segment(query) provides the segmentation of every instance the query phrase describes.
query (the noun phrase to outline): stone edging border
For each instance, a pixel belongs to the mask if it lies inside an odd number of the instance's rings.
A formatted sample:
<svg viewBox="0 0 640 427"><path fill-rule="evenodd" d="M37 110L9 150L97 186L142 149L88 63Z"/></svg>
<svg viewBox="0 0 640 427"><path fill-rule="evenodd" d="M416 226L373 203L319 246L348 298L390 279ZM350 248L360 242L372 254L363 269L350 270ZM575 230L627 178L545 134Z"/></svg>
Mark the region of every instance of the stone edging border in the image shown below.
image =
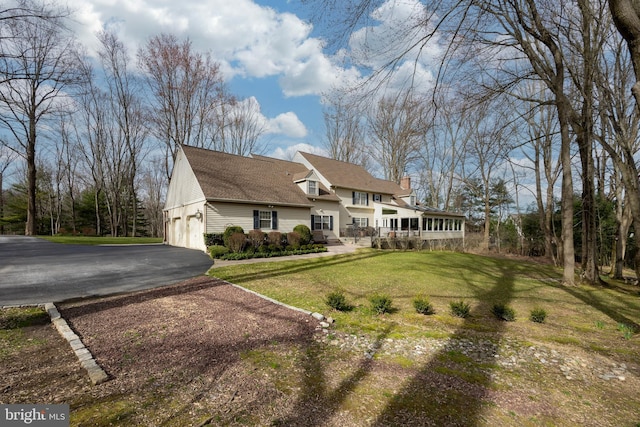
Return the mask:
<svg viewBox="0 0 640 427"><path fill-rule="evenodd" d="M46 303L44 307L51 319L51 321L62 337L66 339L75 353L82 367L86 370L93 385L97 385L103 383L109 379L105 371L97 364L89 350L86 348L81 340L69 326L65 319L61 316L56 306L52 303Z"/></svg>
<svg viewBox="0 0 640 427"><path fill-rule="evenodd" d="M323 314L307 310L286 304L272 298L266 296L254 291L232 283L226 281L222 281L225 283L239 289L280 306L309 315L320 322L320 325L324 331L327 331L327 328L329 328L330 324L335 321L331 318L326 318Z"/></svg>

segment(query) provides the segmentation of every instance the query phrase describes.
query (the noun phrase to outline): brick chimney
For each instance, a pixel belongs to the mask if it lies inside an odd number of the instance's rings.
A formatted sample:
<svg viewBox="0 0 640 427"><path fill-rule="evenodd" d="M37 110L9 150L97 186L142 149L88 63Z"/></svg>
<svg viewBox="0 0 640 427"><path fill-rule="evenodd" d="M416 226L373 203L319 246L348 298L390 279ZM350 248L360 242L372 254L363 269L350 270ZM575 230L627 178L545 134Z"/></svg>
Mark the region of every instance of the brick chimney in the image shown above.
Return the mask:
<svg viewBox="0 0 640 427"><path fill-rule="evenodd" d="M405 190L410 190L411 188L411 180L410 176L405 176L401 178L400 187Z"/></svg>

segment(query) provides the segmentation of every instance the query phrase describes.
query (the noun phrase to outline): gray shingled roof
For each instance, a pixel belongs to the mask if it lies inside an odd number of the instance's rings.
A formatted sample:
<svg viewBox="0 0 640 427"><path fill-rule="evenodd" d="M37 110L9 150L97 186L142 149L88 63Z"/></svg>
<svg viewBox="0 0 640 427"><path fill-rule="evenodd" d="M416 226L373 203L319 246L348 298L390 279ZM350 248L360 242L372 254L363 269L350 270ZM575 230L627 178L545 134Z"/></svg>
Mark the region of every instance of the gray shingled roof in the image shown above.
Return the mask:
<svg viewBox="0 0 640 427"><path fill-rule="evenodd" d="M295 182L305 178L309 174L310 170L306 168L306 166L300 163L290 161L252 154L254 158L271 162L285 172L291 174L291 179ZM306 195L309 199L313 198L313 199L338 202L341 200L334 193L330 191L320 182L318 182L319 186L319 196L314 196Z"/></svg>
<svg viewBox="0 0 640 427"><path fill-rule="evenodd" d="M301 155L323 176L334 186L337 187L391 195L401 195L408 194L408 191L404 190L397 184L391 181L379 179L374 177L361 166L324 157L308 153L300 152Z"/></svg>
<svg viewBox="0 0 640 427"><path fill-rule="evenodd" d="M252 158L183 145L183 150L207 199L243 202L252 202L277 205L312 206L304 192L293 182L291 174L301 170L288 172L277 166L274 162L261 158Z"/></svg>

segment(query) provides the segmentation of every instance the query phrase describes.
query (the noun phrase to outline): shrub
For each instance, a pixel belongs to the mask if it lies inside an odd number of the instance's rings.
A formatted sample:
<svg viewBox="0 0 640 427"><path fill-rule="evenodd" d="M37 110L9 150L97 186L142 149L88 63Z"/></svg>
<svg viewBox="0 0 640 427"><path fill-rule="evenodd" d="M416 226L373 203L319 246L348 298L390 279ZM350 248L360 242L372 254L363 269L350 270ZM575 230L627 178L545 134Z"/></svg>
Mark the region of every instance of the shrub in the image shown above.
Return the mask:
<svg viewBox="0 0 640 427"><path fill-rule="evenodd" d="M208 247L215 245L225 246L224 245L223 233L205 233L203 234L204 238L205 246Z"/></svg>
<svg viewBox="0 0 640 427"><path fill-rule="evenodd" d="M343 290L337 290L330 293L326 295L325 303L330 307L336 310L341 311L349 311L353 309L353 306L348 303L344 294Z"/></svg>
<svg viewBox="0 0 640 427"><path fill-rule="evenodd" d="M240 233L244 234L244 231L242 227L238 226L228 226L225 230L223 234L223 240L224 246L225 246L231 249L229 243L230 237L235 233Z"/></svg>
<svg viewBox="0 0 640 427"><path fill-rule="evenodd" d="M272 231L268 233L267 238L268 243L270 248L272 247L277 248L271 251L276 250L282 246L282 241L283 237L281 232L273 231Z"/></svg>
<svg viewBox="0 0 640 427"><path fill-rule="evenodd" d="M265 241L265 233L260 230L251 230L248 234L248 240L251 245L254 249L258 249L261 245L262 246Z"/></svg>
<svg viewBox="0 0 640 427"><path fill-rule="evenodd" d="M546 318L547 314L545 310L541 308L533 308L530 313L530 317L529 317L532 322L540 323L544 323Z"/></svg>
<svg viewBox="0 0 640 427"><path fill-rule="evenodd" d="M413 299L413 305L417 313L428 315L434 314L435 310L430 302L428 297L420 295Z"/></svg>
<svg viewBox="0 0 640 427"><path fill-rule="evenodd" d="M310 228L307 226L303 224L298 224L300 225L295 226L293 230L295 232L299 234L300 236L300 244L303 245L308 245L312 238L312 234Z"/></svg>
<svg viewBox="0 0 640 427"><path fill-rule="evenodd" d="M623 323L619 323L618 326L618 330L623 333L623 337L627 340L629 340L632 338L636 331L635 332L635 327L632 325L628 325Z"/></svg>
<svg viewBox="0 0 640 427"><path fill-rule="evenodd" d="M503 303L497 303L499 304L494 304L492 308L492 312L497 319L507 321L514 321L516 316L515 315L515 310Z"/></svg>
<svg viewBox="0 0 640 427"><path fill-rule="evenodd" d="M454 316L462 318L465 318L469 316L470 310L470 305L462 300L458 301L454 301L450 302L450 306L451 312Z"/></svg>
<svg viewBox="0 0 640 427"><path fill-rule="evenodd" d="M227 247L219 245L213 245L208 247L209 254L212 259L216 259L221 257L229 252L229 250Z"/></svg>
<svg viewBox="0 0 640 427"><path fill-rule="evenodd" d="M385 295L380 295L376 294L369 298L370 304L371 302L371 307L372 311L376 314L382 314L391 312L392 308L392 302L391 298Z"/></svg>
<svg viewBox="0 0 640 427"><path fill-rule="evenodd" d="M287 240L288 246L290 246L295 249L300 248L301 238L300 234L294 231L295 232L291 232L287 233Z"/></svg>
<svg viewBox="0 0 640 427"><path fill-rule="evenodd" d="M244 247L246 243L246 237L244 233L236 232L231 235L228 240L228 247L232 253L238 253L242 252Z"/></svg>

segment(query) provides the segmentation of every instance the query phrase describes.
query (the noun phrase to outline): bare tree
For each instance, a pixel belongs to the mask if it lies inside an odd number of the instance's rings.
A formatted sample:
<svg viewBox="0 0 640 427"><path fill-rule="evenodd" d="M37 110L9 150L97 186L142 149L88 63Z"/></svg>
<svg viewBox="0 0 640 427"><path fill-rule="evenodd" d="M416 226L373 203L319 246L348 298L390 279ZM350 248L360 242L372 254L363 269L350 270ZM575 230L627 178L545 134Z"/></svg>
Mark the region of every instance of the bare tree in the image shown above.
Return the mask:
<svg viewBox="0 0 640 427"><path fill-rule="evenodd" d="M30 235L36 234L36 190L37 170L36 159L38 135L45 120L68 108L68 99L65 92L80 82L82 76L79 72L78 46L72 34L63 24L70 13L64 8L29 1L22 3L24 8L11 11L4 14L2 48L3 54L0 58L0 73L4 80L0 89L0 121L9 134L0 141L25 159L27 167L27 215L25 234ZM23 9L34 11L33 15L24 16Z"/></svg>
<svg viewBox="0 0 640 427"><path fill-rule="evenodd" d="M108 144L108 119L107 110L104 106L107 102L105 93L95 84L95 78L93 69L89 63L84 63L83 71L85 75L86 88L79 99L80 106L76 114L79 118L72 121L74 140L74 144L82 155L84 165L87 170L84 176L90 177L90 186L93 186L96 235L103 235L103 229L99 201L105 189L105 164L108 160L106 154L106 148Z"/></svg>
<svg viewBox="0 0 640 427"><path fill-rule="evenodd" d="M494 194L493 187L496 182L495 175L500 167L506 163L510 149L509 140L511 129L509 125L511 121L506 110L499 108L497 102L477 105L472 109L465 110L468 120L464 123L469 129L469 140L467 144L468 154L466 160L474 164L476 168L475 175L479 177L482 190L482 199L484 211L484 235L482 249L489 250L492 209L495 205L493 199ZM504 181L501 186L505 187Z"/></svg>
<svg viewBox="0 0 640 427"><path fill-rule="evenodd" d="M167 181L161 167L163 162L162 158L156 158L148 162L142 173L141 185L141 196L148 225L149 234L154 237L162 237L164 232L163 223L163 215L164 199Z"/></svg>
<svg viewBox="0 0 640 427"><path fill-rule="evenodd" d="M328 102L323 111L325 134L325 139L324 144L331 158L366 167L369 162L369 156L365 147L365 134L363 122L363 115L354 104L349 102L347 95L342 96L333 96Z"/></svg>
<svg viewBox="0 0 640 427"><path fill-rule="evenodd" d="M368 124L369 132L372 142L371 146L372 156L380 165L384 171L385 179L399 183L408 170L419 157L421 144L428 127L426 120L425 106L419 101L412 98L411 92L405 92L392 96L382 97L369 114Z"/></svg>
<svg viewBox="0 0 640 427"><path fill-rule="evenodd" d="M7 172L15 160L17 156L13 151L9 150L2 146L0 146L0 235L4 233L4 221L3 223L4 213L5 200L4 189L4 181L7 176Z"/></svg>
<svg viewBox="0 0 640 427"><path fill-rule="evenodd" d="M178 147L183 144L203 146L209 142L207 138L213 121L213 115L218 105L218 97L221 87L222 79L218 64L214 62L208 54L202 54L194 51L190 40L179 41L174 35L162 34L151 38L138 52L139 64L146 74L146 81L152 93L152 111L149 117L155 137L164 144L166 152L165 173L170 177L172 162Z"/></svg>
<svg viewBox="0 0 640 427"><path fill-rule="evenodd" d="M614 164L615 174L612 178L614 185L613 191L617 207L616 212L617 228L616 245L613 276L620 278L622 274L622 268L628 232L633 217L633 224L640 224L640 177L636 162L637 153L640 149L640 137L639 133L640 115L637 104L633 102L630 88L637 84L633 78L632 68L628 57L621 48L621 40L612 40L610 47L599 63L602 68L599 74L600 78L596 86L601 100L600 119L601 131L596 133L599 142ZM636 259L636 275L640 278L640 259ZM636 232L634 236L636 245L640 245L640 235Z"/></svg>
<svg viewBox="0 0 640 427"><path fill-rule="evenodd" d="M265 133L267 129L261 114L259 104L253 96L249 98L240 100L231 97L232 102L227 103L225 110L226 118L220 118L221 122L226 124L218 129L224 136L226 143L225 151L237 155L246 156L252 153L260 154L265 150L259 143L261 136Z"/></svg>
<svg viewBox="0 0 640 427"><path fill-rule="evenodd" d="M558 154L559 144L557 140L557 123L553 108L537 101L534 105L528 104L529 109L522 114L527 123L528 141L522 148L522 153L532 162L535 181L536 204L539 216L539 225L544 237L545 256L557 263L555 247L562 251L562 246L558 246L555 237L553 226L553 214L555 210L554 189L560 174L561 165ZM558 254L558 258L562 259L562 254Z"/></svg>
<svg viewBox="0 0 640 427"><path fill-rule="evenodd" d="M424 137L420 161L420 179L422 187L426 189L426 202L429 206L446 210L453 209L454 186L462 181L463 177L462 165L470 130L468 126L464 126L466 119L462 103L457 101L455 97L441 96L442 99L438 100L438 113L434 118L434 124L430 127Z"/></svg>
<svg viewBox="0 0 640 427"><path fill-rule="evenodd" d="M636 104L640 106L640 4L634 0L608 0L609 7L616 27L626 42L630 54L635 76L635 82L632 87L632 93L636 101Z"/></svg>
<svg viewBox="0 0 640 427"><path fill-rule="evenodd" d="M123 146L126 161L122 163L122 169L113 172L124 175L118 179L125 179L126 190L115 186L112 191L119 193L123 191L125 199L123 205L115 205L114 209L123 211L125 219L125 231L127 235L127 223L131 224L130 235L135 236L137 231L138 209L138 202L136 186L136 181L140 164L146 154L146 141L148 130L145 124L143 107L140 95L141 88L129 68L129 56L124 45L114 33L102 32L97 35L101 45L99 54L106 77L106 85L110 102L109 106L114 123L110 135L112 146ZM115 200L119 199L113 194Z"/></svg>

